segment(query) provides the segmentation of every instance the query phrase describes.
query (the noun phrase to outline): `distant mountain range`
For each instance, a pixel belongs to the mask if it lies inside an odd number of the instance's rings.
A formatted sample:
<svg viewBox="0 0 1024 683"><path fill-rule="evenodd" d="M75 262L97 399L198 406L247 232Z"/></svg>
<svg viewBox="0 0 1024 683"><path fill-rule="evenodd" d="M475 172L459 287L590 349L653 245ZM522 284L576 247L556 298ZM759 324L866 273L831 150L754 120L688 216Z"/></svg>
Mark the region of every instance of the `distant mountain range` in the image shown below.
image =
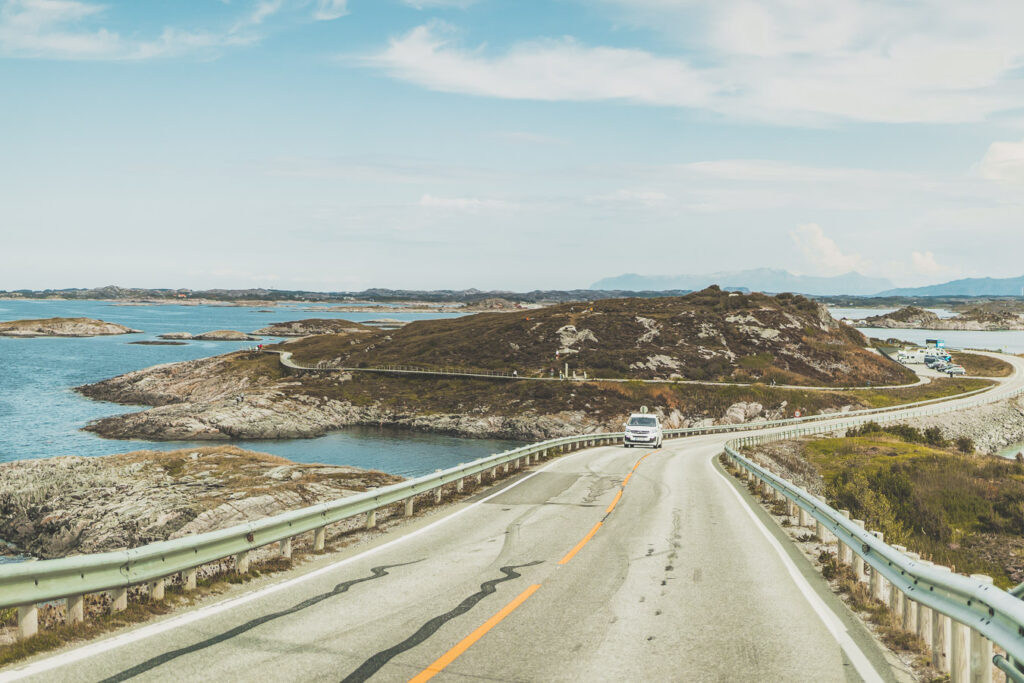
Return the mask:
<svg viewBox="0 0 1024 683"><path fill-rule="evenodd" d="M940 284L910 288L896 288L880 292L878 296L1024 296L1024 276L1012 278L969 278L956 280Z"/></svg>
<svg viewBox="0 0 1024 683"><path fill-rule="evenodd" d="M867 296L892 287L891 281L881 278L870 278L854 272L828 277L799 276L780 269L761 268L757 269L728 272L720 272L703 275L652 276L629 274L598 280L590 289L601 290L653 291L662 290L699 290L715 283L724 289L755 291L773 293L790 292L803 294L827 296L832 295L852 295Z"/></svg>

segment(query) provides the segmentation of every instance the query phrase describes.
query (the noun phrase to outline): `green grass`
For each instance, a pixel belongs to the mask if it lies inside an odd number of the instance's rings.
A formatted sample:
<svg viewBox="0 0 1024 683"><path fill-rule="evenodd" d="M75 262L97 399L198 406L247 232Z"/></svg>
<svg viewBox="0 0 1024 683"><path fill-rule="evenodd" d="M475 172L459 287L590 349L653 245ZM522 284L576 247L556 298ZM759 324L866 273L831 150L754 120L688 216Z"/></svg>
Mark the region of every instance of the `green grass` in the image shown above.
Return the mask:
<svg viewBox="0 0 1024 683"><path fill-rule="evenodd" d="M894 389L855 389L844 394L854 398L859 405L872 408L889 407L902 404L941 398L945 398L987 387L992 386L993 382L983 379L967 378L939 378L933 380L929 383L913 387Z"/></svg>
<svg viewBox="0 0 1024 683"><path fill-rule="evenodd" d="M989 574L1000 587L1013 586L1010 569L1024 569L1015 549L1024 533L1024 465L994 457L966 457L951 448L907 441L891 433L878 432L865 436L817 440L805 443L804 454L824 478L828 503L839 509L849 509L852 518L864 519L868 527L885 533L886 542L904 545L940 564L955 566L960 572Z"/></svg>

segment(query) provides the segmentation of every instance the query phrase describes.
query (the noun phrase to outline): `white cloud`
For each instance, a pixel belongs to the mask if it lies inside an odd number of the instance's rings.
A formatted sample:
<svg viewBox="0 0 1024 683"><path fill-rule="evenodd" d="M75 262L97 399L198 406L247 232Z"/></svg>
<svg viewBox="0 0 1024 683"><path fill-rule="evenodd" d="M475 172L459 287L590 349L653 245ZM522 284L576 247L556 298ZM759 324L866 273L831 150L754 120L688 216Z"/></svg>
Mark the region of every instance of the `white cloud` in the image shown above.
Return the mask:
<svg viewBox="0 0 1024 683"><path fill-rule="evenodd" d="M107 10L106 6L75 0L7 0L0 8L0 56L76 60L136 60L174 56L195 51L250 44L258 40L256 36L233 30L221 33L183 30L169 27L164 29L157 38L150 40L127 38L106 28L89 26L89 21L100 16ZM251 17L262 21L259 7Z"/></svg>
<svg viewBox="0 0 1024 683"><path fill-rule="evenodd" d="M670 199L665 193L657 191L632 189L620 189L609 193L590 196L586 198L587 203L598 204L621 204L651 208L657 208L666 205Z"/></svg>
<svg viewBox="0 0 1024 683"><path fill-rule="evenodd" d="M517 208L515 204L503 200L471 198L450 198L438 197L428 194L423 194L419 201L419 206L430 209L453 210L474 213L485 211L504 211Z"/></svg>
<svg viewBox="0 0 1024 683"><path fill-rule="evenodd" d="M1024 141L1018 142L1002 142L998 141L992 143L977 168L979 175L986 179L1011 184L1024 184Z"/></svg>
<svg viewBox="0 0 1024 683"><path fill-rule="evenodd" d="M344 16L348 13L347 6L347 0L317 0L317 4L313 14L313 18L318 21L333 20Z"/></svg>
<svg viewBox="0 0 1024 683"><path fill-rule="evenodd" d="M802 254L806 262L813 265L818 274L827 275L836 275L854 271L863 273L868 270L867 264L859 254L843 252L835 241L826 235L820 226L816 224L803 224L789 232L790 236Z"/></svg>
<svg viewBox="0 0 1024 683"><path fill-rule="evenodd" d="M707 103L712 87L701 79L693 69L678 60L656 57L644 51L604 47L588 48L569 38L517 45L501 57L491 58L483 56L481 51L460 49L451 44L446 35L451 33L451 28L437 22L415 28L406 35L391 41L387 49L367 60L395 76L437 90L512 99L595 101L600 100L621 100L655 104L673 104L679 106L697 106Z"/></svg>
<svg viewBox="0 0 1024 683"><path fill-rule="evenodd" d="M457 46L438 24L425 25L391 41L389 47L370 60L396 77L436 90L514 99L590 101L619 100L640 104L704 109L736 118L796 125L845 120L892 122L973 122L1018 107L1024 92L1024 80L1016 67L1024 61L1024 45L1017 28L1024 23L1024 4L1014 0L983 0L980 4L946 0L926 0L898 4L882 0L813 3L802 0L721 0L712 4L688 0L605 0L646 25L666 32L683 44L678 54L658 54L644 50L585 45L568 37L521 42L500 53L491 53L483 46L472 49Z"/></svg>
<svg viewBox="0 0 1024 683"><path fill-rule="evenodd" d="M930 251L923 252L913 251L911 254L911 267L916 273L924 275L936 275L948 272L950 269L937 263L934 253Z"/></svg>
<svg viewBox="0 0 1024 683"><path fill-rule="evenodd" d="M453 8L464 9L476 3L478 0L402 0L405 5L421 10L426 9Z"/></svg>

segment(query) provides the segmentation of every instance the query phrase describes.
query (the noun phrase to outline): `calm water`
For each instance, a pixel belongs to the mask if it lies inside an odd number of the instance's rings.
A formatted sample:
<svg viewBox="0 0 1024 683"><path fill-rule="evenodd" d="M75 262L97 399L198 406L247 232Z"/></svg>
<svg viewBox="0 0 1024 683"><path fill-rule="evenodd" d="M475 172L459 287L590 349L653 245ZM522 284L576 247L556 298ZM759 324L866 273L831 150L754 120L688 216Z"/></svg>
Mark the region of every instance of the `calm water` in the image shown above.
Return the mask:
<svg viewBox="0 0 1024 683"><path fill-rule="evenodd" d="M60 317L91 317L143 330L144 334L86 338L0 338L0 461L68 455L104 455L142 449L169 450L197 445L184 442L110 441L79 430L90 419L139 410L133 407L89 400L71 391L72 387L154 365L212 356L254 344L250 342L191 342L182 346L132 345L130 341L155 339L158 334L177 331L199 333L216 329L232 329L250 332L273 322L311 318L342 318L359 322L384 317L379 313L305 312L306 305L277 306L268 314L251 307L161 305L125 306L99 301L0 301L0 320ZM317 439L233 442L243 447L279 455L295 461L352 465L408 476L423 474L513 447L513 442L467 439L403 431L360 428L333 433ZM458 314L408 313L388 310L386 317L403 320L454 317Z"/></svg>

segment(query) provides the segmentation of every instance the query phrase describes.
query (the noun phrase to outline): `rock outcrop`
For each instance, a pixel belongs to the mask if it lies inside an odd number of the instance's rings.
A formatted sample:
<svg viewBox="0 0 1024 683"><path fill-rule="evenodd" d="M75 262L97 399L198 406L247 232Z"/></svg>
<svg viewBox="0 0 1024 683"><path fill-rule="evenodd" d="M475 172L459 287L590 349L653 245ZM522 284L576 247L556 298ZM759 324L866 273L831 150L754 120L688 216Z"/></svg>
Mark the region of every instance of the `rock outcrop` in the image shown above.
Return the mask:
<svg viewBox="0 0 1024 683"><path fill-rule="evenodd" d="M909 424L922 430L932 427L937 427L941 430L943 437L951 441L961 437L970 438L978 451L993 454L1015 444L1024 442L1024 397L976 407L936 416L918 418L908 421Z"/></svg>
<svg viewBox="0 0 1024 683"><path fill-rule="evenodd" d="M0 336L19 337L86 337L140 333L141 331L118 324L90 318L52 318L41 319L0 322Z"/></svg>
<svg viewBox="0 0 1024 683"><path fill-rule="evenodd" d="M234 341L260 341L260 337L250 335L243 332L232 330L215 330L196 335L186 332L175 332L158 335L159 339L176 340Z"/></svg>
<svg viewBox="0 0 1024 683"><path fill-rule="evenodd" d="M342 497L402 480L397 476L354 468L294 463L283 458L225 446L166 451L147 451L100 457L70 456L0 463L0 538L14 545L19 553L42 558L116 550L208 531Z"/></svg>
<svg viewBox="0 0 1024 683"><path fill-rule="evenodd" d="M255 331L253 334L258 335L285 337L296 337L327 334L358 334L374 332L373 328L362 324L341 319L313 319L274 323Z"/></svg>
<svg viewBox="0 0 1024 683"><path fill-rule="evenodd" d="M908 306L888 314L866 318L861 322L863 326L879 328L902 329L951 330L979 331L1024 330L1024 318L1014 313L1005 311L990 311L980 308L972 309L952 318L941 318L933 312L918 307Z"/></svg>

